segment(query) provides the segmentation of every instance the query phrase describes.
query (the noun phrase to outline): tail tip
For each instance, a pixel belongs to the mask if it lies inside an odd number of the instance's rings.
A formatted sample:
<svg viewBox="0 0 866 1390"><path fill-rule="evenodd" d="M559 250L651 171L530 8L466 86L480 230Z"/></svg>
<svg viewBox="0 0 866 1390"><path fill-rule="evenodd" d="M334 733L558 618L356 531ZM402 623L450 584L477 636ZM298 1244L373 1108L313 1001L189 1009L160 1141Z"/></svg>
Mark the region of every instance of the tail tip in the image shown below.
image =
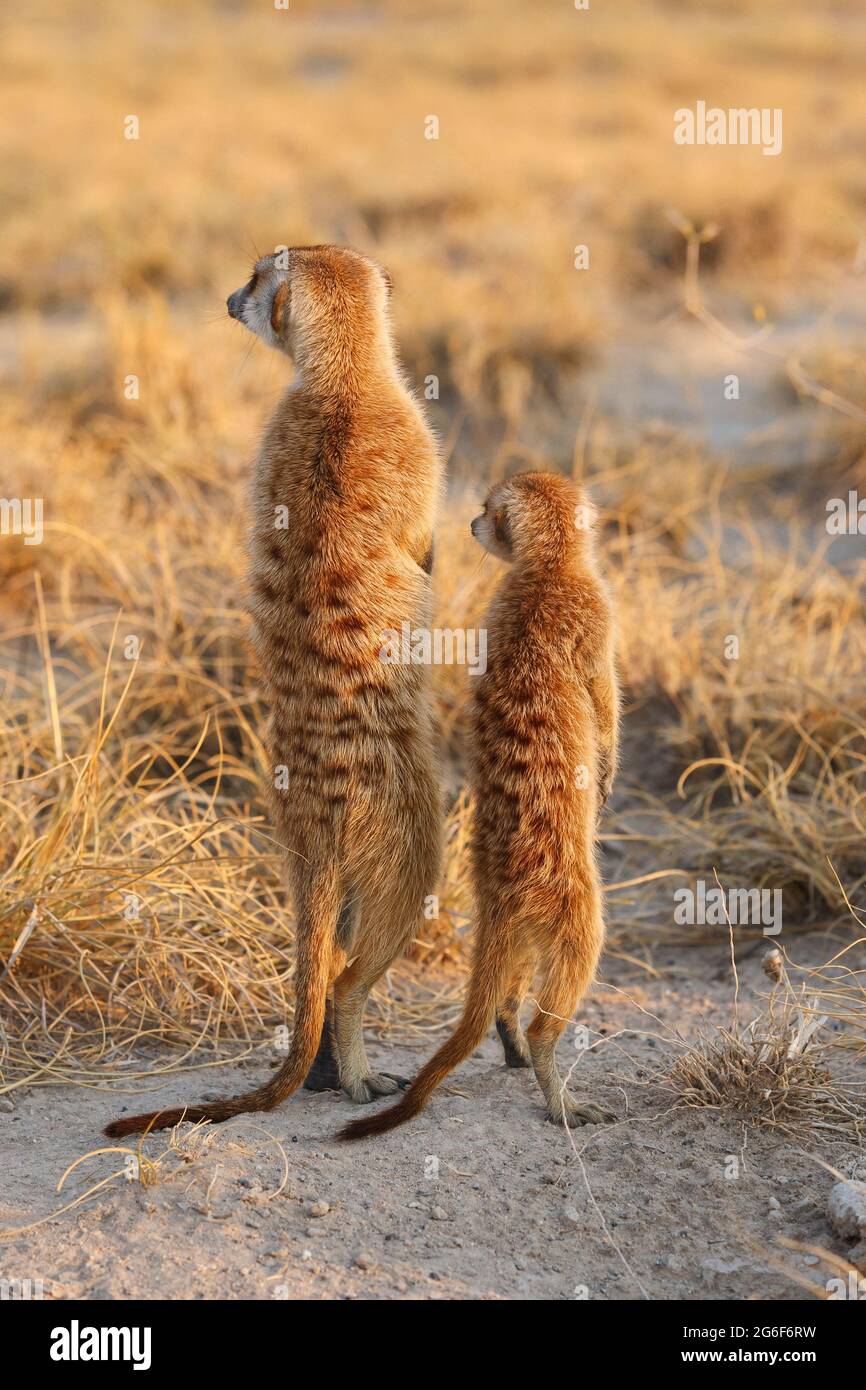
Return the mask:
<svg viewBox="0 0 866 1390"><path fill-rule="evenodd" d="M369 1136L370 1131L368 1127L369 1121L363 1119L359 1119L350 1122L338 1131L336 1138L341 1142L350 1142L359 1140Z"/></svg>
<svg viewBox="0 0 866 1390"><path fill-rule="evenodd" d="M118 1138L123 1137L128 1132L125 1127L125 1121L118 1119L107 1124L102 1131L104 1136L110 1138Z"/></svg>
<svg viewBox="0 0 866 1390"><path fill-rule="evenodd" d="M160 1128L165 1126L155 1124L163 1112L152 1113L119 1118L112 1121L104 1127L103 1133L106 1137L115 1139L125 1137L131 1134L146 1131L151 1128ZM171 1112L165 1112L167 1116Z"/></svg>
<svg viewBox="0 0 866 1390"><path fill-rule="evenodd" d="M343 1142L351 1142L383 1134L397 1127L418 1113L419 1106L413 1104L411 1096L407 1093L399 1102L374 1114L362 1117L351 1121L338 1132L337 1139Z"/></svg>

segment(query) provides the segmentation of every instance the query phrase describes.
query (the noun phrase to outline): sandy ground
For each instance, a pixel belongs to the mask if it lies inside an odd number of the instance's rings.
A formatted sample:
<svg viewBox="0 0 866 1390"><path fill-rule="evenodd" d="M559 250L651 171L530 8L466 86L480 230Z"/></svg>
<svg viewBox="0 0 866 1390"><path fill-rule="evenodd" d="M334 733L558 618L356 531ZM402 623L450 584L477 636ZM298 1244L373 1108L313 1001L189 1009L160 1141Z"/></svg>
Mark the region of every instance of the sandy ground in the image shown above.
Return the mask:
<svg viewBox="0 0 866 1390"><path fill-rule="evenodd" d="M275 1113L207 1127L170 1150L168 1135L148 1138L143 1152L159 1162L151 1185L120 1175L85 1202L0 1243L0 1275L42 1281L45 1298L337 1299L784 1299L804 1296L797 1275L823 1283L829 1273L813 1256L779 1247L782 1236L841 1252L825 1220L825 1201L832 1179L815 1159L816 1154L853 1175L866 1176L866 1161L845 1143L745 1130L738 1120L716 1111L671 1110L670 1099L647 1082L673 1053L660 1024L691 1035L704 1024L730 1021L731 986L722 948L662 953L655 980L614 959L581 1014L597 1047L581 1057L571 1080L602 1098L619 1118L569 1135L545 1122L531 1073L505 1070L494 1036L453 1077L416 1122L381 1139L349 1147L334 1142L335 1129L356 1110L340 1095L299 1093ZM0 1115L0 1228L6 1233L51 1214L124 1166L125 1155L99 1153L101 1125L135 1100L117 1092L42 1087L17 1093L13 1110ZM248 1086L267 1064L260 1058L242 1066L172 1076L148 1094L148 1104L177 1103ZM372 1045L373 1064L410 1074L428 1051ZM746 1008L762 980L758 952L741 966L741 997ZM559 1046L565 1068L576 1058L571 1028ZM69 1163L90 1153L57 1194L54 1188Z"/></svg>

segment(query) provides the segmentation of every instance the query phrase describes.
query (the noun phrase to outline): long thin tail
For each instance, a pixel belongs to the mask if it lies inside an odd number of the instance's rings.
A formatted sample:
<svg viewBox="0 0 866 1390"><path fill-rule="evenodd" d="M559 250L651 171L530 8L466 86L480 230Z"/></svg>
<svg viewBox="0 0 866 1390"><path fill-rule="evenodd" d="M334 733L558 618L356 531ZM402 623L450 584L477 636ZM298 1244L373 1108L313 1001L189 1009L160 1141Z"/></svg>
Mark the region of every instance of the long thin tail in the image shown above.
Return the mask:
<svg viewBox="0 0 866 1390"><path fill-rule="evenodd" d="M340 1131L337 1137L341 1140L353 1141L386 1132L416 1116L424 1107L433 1091L449 1073L470 1055L481 1043L492 1022L500 992L499 970L494 966L493 970L474 968L463 1014L453 1034L424 1066L398 1102L387 1109L351 1122Z"/></svg>
<svg viewBox="0 0 866 1390"><path fill-rule="evenodd" d="M340 901L336 875L327 874L315 884L306 903L299 907L295 1024L289 1054L278 1072L267 1082L255 1090L217 1102L175 1108L117 1119L105 1127L104 1134L112 1139L143 1131L170 1128L183 1121L209 1120L218 1123L242 1113L270 1110L278 1105L303 1083L315 1058L324 1025L331 961Z"/></svg>

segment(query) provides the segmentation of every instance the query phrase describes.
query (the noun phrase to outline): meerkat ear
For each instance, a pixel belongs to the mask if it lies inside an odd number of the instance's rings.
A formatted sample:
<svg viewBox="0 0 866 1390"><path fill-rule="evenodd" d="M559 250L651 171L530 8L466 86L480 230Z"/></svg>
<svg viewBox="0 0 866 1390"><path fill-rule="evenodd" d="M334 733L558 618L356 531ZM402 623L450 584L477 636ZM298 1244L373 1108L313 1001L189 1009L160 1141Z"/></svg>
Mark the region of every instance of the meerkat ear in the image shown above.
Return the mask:
<svg viewBox="0 0 866 1390"><path fill-rule="evenodd" d="M277 337L282 339L285 335L287 325L290 301L290 294L289 283L283 279L277 286L272 305L270 318L272 330Z"/></svg>
<svg viewBox="0 0 866 1390"><path fill-rule="evenodd" d="M381 268L381 272L385 285L387 295L389 299L393 291L393 278L390 272L382 266Z"/></svg>

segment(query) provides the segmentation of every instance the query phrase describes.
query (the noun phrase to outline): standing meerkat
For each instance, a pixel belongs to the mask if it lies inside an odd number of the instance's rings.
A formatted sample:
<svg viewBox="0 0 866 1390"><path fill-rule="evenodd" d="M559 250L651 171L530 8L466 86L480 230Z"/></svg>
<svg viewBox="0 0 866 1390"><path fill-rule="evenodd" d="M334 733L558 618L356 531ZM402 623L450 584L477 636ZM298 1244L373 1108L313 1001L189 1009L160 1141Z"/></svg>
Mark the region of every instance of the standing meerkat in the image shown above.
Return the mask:
<svg viewBox="0 0 866 1390"><path fill-rule="evenodd" d="M585 494L563 476L521 473L494 487L471 532L487 551L512 564L494 597L488 617L488 667L473 687L471 776L475 805L472 857L478 921L467 1001L459 1025L392 1108L348 1124L339 1137L357 1139L389 1130L417 1114L441 1080L479 1046L495 1016L510 1065L531 1064L545 1098L548 1118L557 1123L597 1122L606 1116L596 1105L578 1101L565 1088L555 1064L555 1045L595 974L603 942L602 892L595 851L596 818L617 771L618 689L614 657L614 615L595 557L594 512ZM524 1036L519 1023L520 1005L536 972L540 975L536 1013Z"/></svg>
<svg viewBox="0 0 866 1390"><path fill-rule="evenodd" d="M111 1137L203 1119L221 1121L244 1112L272 1109L306 1081L311 1089L341 1086L358 1103L398 1091L402 1079L371 1070L363 1043L362 1016L369 991L411 939L438 877L442 815L427 667L381 660L383 634L409 622L413 628L429 626L433 528L441 484L441 465L433 436L396 363L387 307L389 284L383 271L363 255L333 246L300 247L258 260L250 282L229 297L228 312L271 346L293 357L297 375L266 428L254 473L251 578L255 639L271 711L268 746L277 777L271 797L274 820L285 848L296 916L296 1011L290 1051L279 1071L261 1087L238 1097L119 1119L105 1129Z"/></svg>

